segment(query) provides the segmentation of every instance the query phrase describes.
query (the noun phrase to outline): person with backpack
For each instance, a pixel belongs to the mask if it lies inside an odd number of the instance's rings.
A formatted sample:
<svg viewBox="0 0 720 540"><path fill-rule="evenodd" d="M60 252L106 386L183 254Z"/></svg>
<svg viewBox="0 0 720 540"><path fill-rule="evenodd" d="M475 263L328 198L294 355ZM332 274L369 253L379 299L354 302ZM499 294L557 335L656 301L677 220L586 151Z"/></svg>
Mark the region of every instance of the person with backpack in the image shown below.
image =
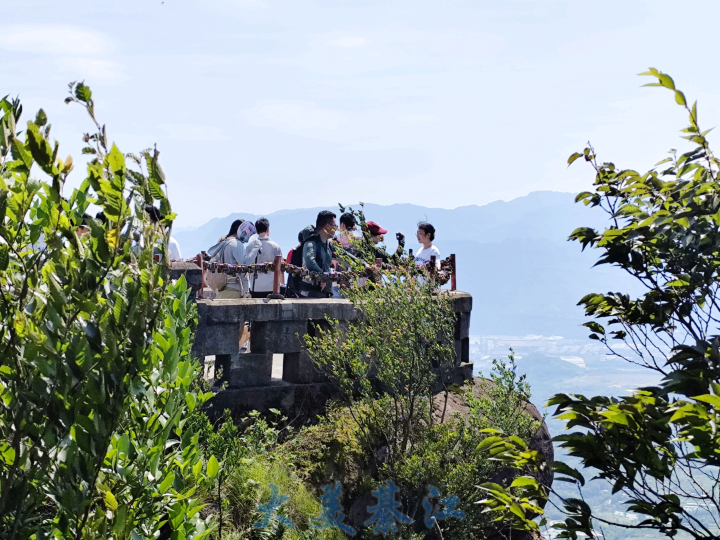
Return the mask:
<svg viewBox="0 0 720 540"><path fill-rule="evenodd" d="M336 216L332 211L322 211L318 214L313 234L303 243L302 254L302 265L310 271L318 273L326 273L330 272L332 260L334 255L331 241L337 229ZM331 285L328 283L316 285L308 278L304 278L301 284L300 296L308 298L326 298L332 295Z"/></svg>
<svg viewBox="0 0 720 540"><path fill-rule="evenodd" d="M211 257L210 262L233 265L240 265L244 263L245 250L243 244L239 238L239 231L246 221L242 220L237 220L232 223L228 235L222 237L217 244L208 249L207 253ZM208 274L208 285L217 292L217 299L230 298L242 298L247 296L249 290L247 274L229 275L218 272ZM247 233L247 226L242 230Z"/></svg>
<svg viewBox="0 0 720 540"><path fill-rule="evenodd" d="M297 267L303 267L303 249L305 242L315 234L315 226L309 225L298 233L298 240L299 244L288 253L287 264ZM302 288L301 284L302 278L289 272L287 280L286 295L288 297L300 298Z"/></svg>

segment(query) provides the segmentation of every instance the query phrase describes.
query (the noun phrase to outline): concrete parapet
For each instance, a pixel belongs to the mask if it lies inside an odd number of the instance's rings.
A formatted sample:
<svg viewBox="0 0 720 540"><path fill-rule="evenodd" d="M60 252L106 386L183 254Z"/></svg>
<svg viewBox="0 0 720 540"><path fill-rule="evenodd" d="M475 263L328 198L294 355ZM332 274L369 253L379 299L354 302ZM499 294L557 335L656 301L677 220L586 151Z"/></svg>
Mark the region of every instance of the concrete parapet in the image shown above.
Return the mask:
<svg viewBox="0 0 720 540"><path fill-rule="evenodd" d="M292 383L299 384L303 384L326 381L326 377L319 371L315 367L307 351L305 350L295 353L288 353L284 354L283 369L283 380Z"/></svg>
<svg viewBox="0 0 720 540"><path fill-rule="evenodd" d="M302 320L291 320L289 321L253 321L252 325L251 344L251 350L254 352L281 352L285 354L292 353L300 353L303 349L303 343L302 336L306 334L308 330L308 321Z"/></svg>
<svg viewBox="0 0 720 540"><path fill-rule="evenodd" d="M219 382L222 383L227 382L228 388L241 388L248 387L269 386L271 382L273 358L271 353L250 354L236 353L234 354L216 355L216 368L222 369L222 376Z"/></svg>
<svg viewBox="0 0 720 540"><path fill-rule="evenodd" d="M229 401L236 400L240 409L265 411L271 407L279 408L289 415L296 407L287 405L296 395L292 386L327 385L325 377L314 366L303 346L303 337L327 317L346 325L357 320L360 315L351 302L344 299L290 299L280 300L258 299L197 299L199 320L192 353L201 360L208 356L216 356L216 369L222 369L222 382L227 382L228 389L219 393L213 400L217 407L236 409L227 405ZM454 331L456 362L450 378L452 383L459 384L472 377L472 366L469 362L469 329L472 298L469 294L458 291L440 291L453 297L457 320ZM241 352L239 342L243 325L248 322L252 325L249 352ZM272 354L282 354L282 380L272 379ZM324 390L313 396L326 395L330 391Z"/></svg>

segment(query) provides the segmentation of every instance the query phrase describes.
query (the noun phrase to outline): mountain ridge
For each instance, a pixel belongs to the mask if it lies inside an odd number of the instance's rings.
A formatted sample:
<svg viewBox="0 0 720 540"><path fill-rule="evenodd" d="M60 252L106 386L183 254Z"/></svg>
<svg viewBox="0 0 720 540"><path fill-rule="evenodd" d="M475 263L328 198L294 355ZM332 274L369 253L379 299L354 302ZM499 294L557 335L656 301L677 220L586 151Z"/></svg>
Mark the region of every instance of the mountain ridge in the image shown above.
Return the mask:
<svg viewBox="0 0 720 540"><path fill-rule="evenodd" d="M514 335L537 334L584 338L588 333L581 325L585 320L582 310L575 304L586 293L613 290L632 291L633 283L616 269L605 266L592 268L597 258L592 250L582 251L578 244L566 240L578 226L606 227L607 218L599 211L574 202L575 194L542 190L508 201L495 201L486 205L467 205L452 209L440 209L404 203L383 206L371 203L364 204L365 218L379 223L388 230L385 241L391 251L396 248L395 233L400 230L407 236L406 248L417 250L419 246L414 236L417 222L427 218L437 229L435 244L443 257L455 252L458 266L458 288L474 295L472 330L475 334L503 334ZM232 222L238 218L256 220L262 215L240 212L214 219L192 231L182 231L175 234L185 258L206 249L227 233ZM271 236L285 253L297 244L297 232L314 221L318 212L325 207L299 209L286 209L264 215L270 220ZM339 214L337 208L328 208ZM360 205L347 205L357 209Z"/></svg>

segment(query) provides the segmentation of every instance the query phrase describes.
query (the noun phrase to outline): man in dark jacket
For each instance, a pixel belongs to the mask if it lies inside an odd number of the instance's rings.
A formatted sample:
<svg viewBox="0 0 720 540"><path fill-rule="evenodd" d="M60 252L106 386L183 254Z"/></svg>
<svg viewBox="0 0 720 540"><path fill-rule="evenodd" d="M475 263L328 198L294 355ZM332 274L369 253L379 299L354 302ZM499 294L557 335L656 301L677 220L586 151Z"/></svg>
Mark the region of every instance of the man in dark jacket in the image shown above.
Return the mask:
<svg viewBox="0 0 720 540"><path fill-rule="evenodd" d="M336 215L329 211L321 211L317 217L314 233L305 242L303 246L303 266L312 272L325 273L330 271L333 254L331 241L337 229ZM300 296L312 298L327 298L331 293L331 287L329 283L322 285L316 285L304 280Z"/></svg>

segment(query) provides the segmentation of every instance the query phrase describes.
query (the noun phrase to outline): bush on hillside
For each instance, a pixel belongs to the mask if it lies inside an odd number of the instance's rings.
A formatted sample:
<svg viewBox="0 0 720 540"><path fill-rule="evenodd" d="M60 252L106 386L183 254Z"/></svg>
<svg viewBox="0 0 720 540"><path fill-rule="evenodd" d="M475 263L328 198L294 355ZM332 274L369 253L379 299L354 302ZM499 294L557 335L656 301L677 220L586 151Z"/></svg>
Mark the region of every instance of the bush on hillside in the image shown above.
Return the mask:
<svg viewBox="0 0 720 540"><path fill-rule="evenodd" d="M465 520L448 520L440 524L443 537L457 539L474 538L489 532L492 526L476 505L466 504L479 496L477 485L491 478L498 468L477 448L487 436L487 429L503 428L518 440L529 441L539 425L524 411L529 389L523 378L517 377L514 367L498 363L494 380L487 395L478 398L467 389L450 388L450 376L455 364L454 337L455 316L452 299L446 294L437 292L432 281L417 280L396 271L394 275L384 274L371 284L347 288L344 293L362 314L357 322L341 326L335 321L318 322L314 336L306 336L306 345L315 365L339 387L344 398L344 406L335 406L318 425L304 429L295 440L284 445L296 454L300 471L316 485L342 479L348 504L369 493L381 483L391 479L399 488L404 512L416 520L415 525L402 527L398 537L422 531L422 502L431 484L445 495L455 495L464 501ZM468 416L445 414L445 405L454 391L460 392L469 410Z"/></svg>
<svg viewBox="0 0 720 540"><path fill-rule="evenodd" d="M576 229L569 238L602 252L598 264L612 264L642 283L645 293L634 299L623 293L589 294L579 301L593 320L585 324L592 331L590 338L603 342L611 353L663 375L661 384L633 391L623 398L559 394L548 401L557 407L555 417L567 421L567 428L576 430L555 438L564 450L594 472L593 481L605 482L612 494L621 493L628 512L638 519L622 522L595 513L581 497L566 497L526 477L509 490L487 484L487 506L496 512L498 519L512 522L519 529L537 529L525 512L536 511L534 501L547 497L551 491L560 501L566 520L554 526L562 531L560 538L603 537L602 526L611 525L668 537L683 536L696 539L717 538L720 534L720 458L720 437L716 428L720 417L720 351L718 292L720 288L720 164L698 122L697 104L690 106L670 76L653 69L645 74L657 80L649 85L671 89L676 102L688 113L690 125L683 130L685 138L697 146L679 156L675 150L646 174L598 162L592 146L569 157L569 163L582 158L595 170L594 190L580 194L576 201L605 210L611 224L603 232L585 227ZM488 445L488 450L515 467L526 471L539 467L536 457L506 438L496 437ZM555 463L560 479L576 484L581 496L586 476L562 463Z"/></svg>
<svg viewBox="0 0 720 540"><path fill-rule="evenodd" d="M49 139L51 127L43 110L20 131L22 107L18 100L0 99L0 383L0 537L11 540L23 538L120 538L176 537L200 539L208 536L207 524L199 518L195 487L206 480L197 437L183 429L188 414L210 397L192 384L201 371L198 363L190 357L192 306L184 280L170 286L167 269L167 227L174 218L163 190L164 179L154 149L127 156L107 140L106 127L97 124L91 90L82 83L71 84L67 101L85 106L97 130L84 136L89 161L86 180L65 199L64 186L74 164L71 157L60 159L58 143ZM146 204L158 205L165 217L161 225L153 224L144 209ZM85 216L91 202L105 214L106 221Z"/></svg>

